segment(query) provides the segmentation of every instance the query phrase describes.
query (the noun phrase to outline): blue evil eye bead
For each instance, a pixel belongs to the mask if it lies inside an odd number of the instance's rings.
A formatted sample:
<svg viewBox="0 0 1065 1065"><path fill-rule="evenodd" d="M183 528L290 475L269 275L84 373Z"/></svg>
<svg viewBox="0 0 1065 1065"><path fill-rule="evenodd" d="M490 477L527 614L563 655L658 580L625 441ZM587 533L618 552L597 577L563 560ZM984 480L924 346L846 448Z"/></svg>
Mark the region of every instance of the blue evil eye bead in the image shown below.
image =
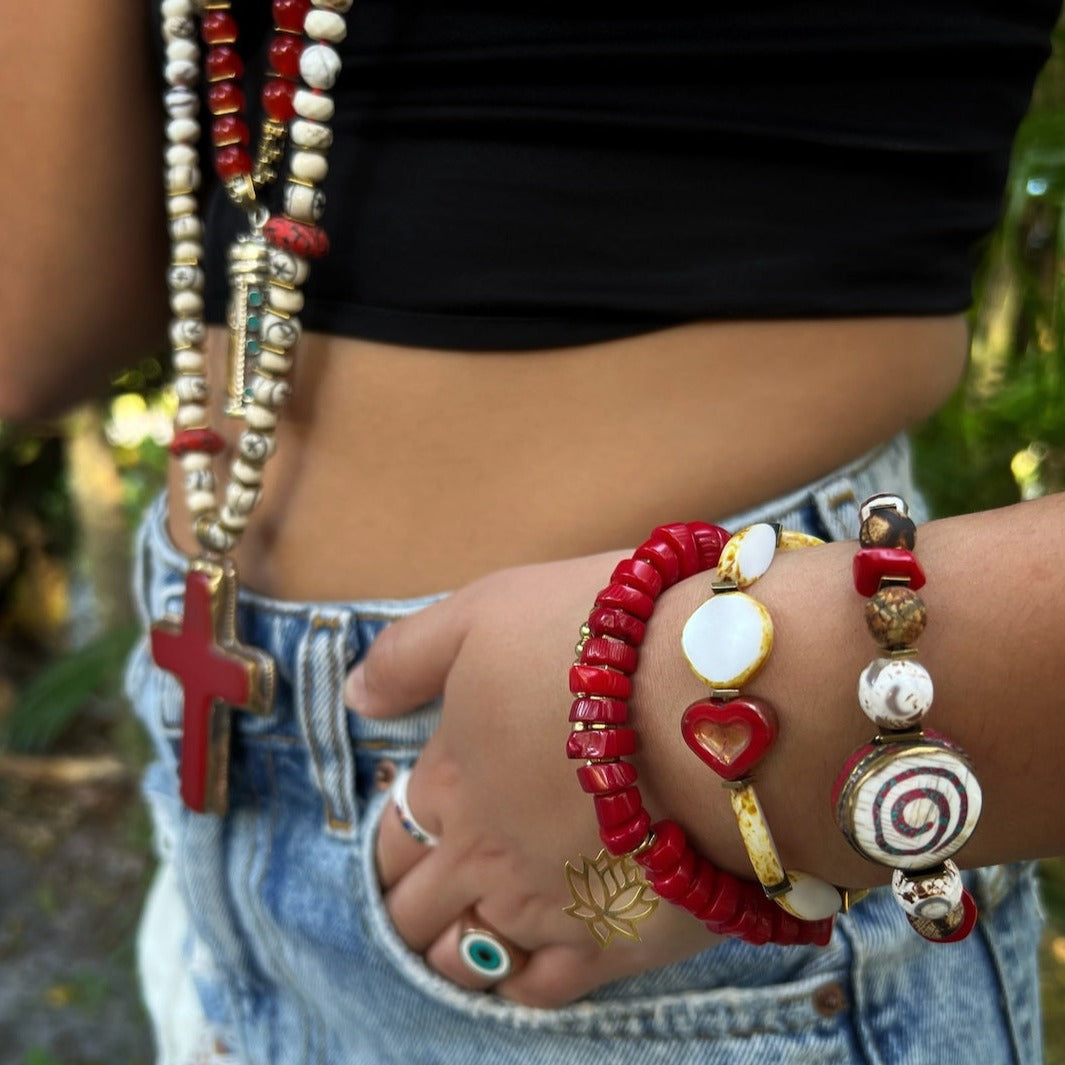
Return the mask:
<svg viewBox="0 0 1065 1065"><path fill-rule="evenodd" d="M479 929L469 929L462 934L459 946L460 957L466 968L476 976L496 981L504 979L509 973L512 967L511 955L501 940L489 932Z"/></svg>

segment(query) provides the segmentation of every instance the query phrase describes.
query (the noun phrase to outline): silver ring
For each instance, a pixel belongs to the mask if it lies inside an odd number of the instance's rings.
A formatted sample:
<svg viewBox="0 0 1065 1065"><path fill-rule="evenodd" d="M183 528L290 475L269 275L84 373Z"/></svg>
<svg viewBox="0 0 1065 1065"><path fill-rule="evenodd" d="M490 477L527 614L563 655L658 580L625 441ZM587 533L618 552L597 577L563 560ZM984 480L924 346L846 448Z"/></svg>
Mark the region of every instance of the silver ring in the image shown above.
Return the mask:
<svg viewBox="0 0 1065 1065"><path fill-rule="evenodd" d="M425 829L418 821L410 809L407 794L407 790L411 769L405 768L398 771L392 785L391 795L394 806L403 827L410 836L418 842L429 847L436 847L439 843L439 837Z"/></svg>
<svg viewBox="0 0 1065 1065"><path fill-rule="evenodd" d="M460 959L465 967L476 976L496 982L503 980L513 969L513 957L510 949L498 936L482 928L470 927L462 932L459 944Z"/></svg>

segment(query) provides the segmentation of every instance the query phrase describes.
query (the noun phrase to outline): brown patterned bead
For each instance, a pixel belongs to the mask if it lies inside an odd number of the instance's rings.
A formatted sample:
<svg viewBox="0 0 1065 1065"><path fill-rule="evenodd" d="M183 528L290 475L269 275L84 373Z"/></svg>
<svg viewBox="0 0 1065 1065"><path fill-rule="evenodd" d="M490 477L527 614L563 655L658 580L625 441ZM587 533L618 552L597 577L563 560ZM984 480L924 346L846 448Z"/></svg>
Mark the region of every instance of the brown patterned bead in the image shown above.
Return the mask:
<svg viewBox="0 0 1065 1065"><path fill-rule="evenodd" d="M861 547L877 547L900 548L910 550L914 549L916 528L912 520L894 509L875 509L862 524L859 535Z"/></svg>
<svg viewBox="0 0 1065 1065"><path fill-rule="evenodd" d="M879 645L887 649L904 647L915 642L924 630L927 618L926 606L919 595L904 585L889 585L880 589L873 597L866 601L865 610L866 623L873 638Z"/></svg>

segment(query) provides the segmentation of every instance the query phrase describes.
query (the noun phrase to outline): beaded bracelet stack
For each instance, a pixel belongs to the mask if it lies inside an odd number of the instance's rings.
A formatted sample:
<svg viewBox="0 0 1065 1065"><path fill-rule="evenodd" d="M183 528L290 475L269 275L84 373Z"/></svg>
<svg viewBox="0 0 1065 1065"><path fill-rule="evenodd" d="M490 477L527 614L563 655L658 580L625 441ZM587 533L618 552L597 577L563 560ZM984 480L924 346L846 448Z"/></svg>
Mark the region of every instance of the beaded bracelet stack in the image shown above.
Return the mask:
<svg viewBox="0 0 1065 1065"><path fill-rule="evenodd" d="M756 876L767 896L794 916L807 920L827 919L844 907L846 898L836 887L805 872L785 870L754 786L752 771L769 751L777 735L776 709L764 699L741 695L740 687L755 676L768 658L773 644L773 621L764 606L744 591L768 570L777 551L821 544L821 540L762 522L741 530L726 543L719 559L712 597L695 610L682 630L682 650L694 673L710 687L710 696L689 705L682 718L682 734L690 749L721 778L727 789L744 845Z"/></svg>
<svg viewBox="0 0 1065 1065"><path fill-rule="evenodd" d="M639 864L650 886L660 896L690 912L717 934L740 938L752 944L826 944L831 934L832 919L801 920L770 901L759 885L718 869L694 850L681 826L668 818L653 824L641 801L635 766L624 759L636 751L637 734L628 724L628 702L640 647L658 595L678 581L716 567L729 536L722 528L697 522L659 526L631 557L617 565L606 588L597 597L578 646L578 659L570 673L570 690L575 696L569 717L574 726L567 744L567 756L585 761L576 773L582 790L593 795L602 840L608 852L624 862ZM594 934L597 915L588 898L577 890L575 870L567 862L567 875L575 902L567 911L588 923Z"/></svg>
<svg viewBox="0 0 1065 1065"><path fill-rule="evenodd" d="M916 531L903 500L890 494L871 497L861 507L860 547L854 559L854 587L867 600L865 614L869 631L883 651L859 676L858 697L862 710L879 728L876 737L853 753L836 780L831 797L838 825L851 845L867 859L894 868L892 891L914 929L931 942L953 942L966 937L975 923L978 909L970 893L964 888L956 865L950 859L971 836L980 814L981 792L968 757L954 744L921 724L932 704L932 682L925 668L915 661L915 642L926 626L926 607L918 592L926 578L913 553Z"/></svg>

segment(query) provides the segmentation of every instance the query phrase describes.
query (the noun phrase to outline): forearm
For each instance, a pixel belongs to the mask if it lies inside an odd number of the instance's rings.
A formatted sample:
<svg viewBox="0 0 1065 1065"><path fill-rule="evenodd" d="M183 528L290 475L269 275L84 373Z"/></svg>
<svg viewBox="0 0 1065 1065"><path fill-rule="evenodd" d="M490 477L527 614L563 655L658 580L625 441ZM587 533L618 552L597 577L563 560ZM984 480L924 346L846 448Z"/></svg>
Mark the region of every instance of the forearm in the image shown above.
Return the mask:
<svg viewBox="0 0 1065 1065"><path fill-rule="evenodd" d="M977 832L957 857L960 865L971 866L1065 851L1065 823L1059 814L1063 791L1057 757L1065 744L1065 717L1058 708L1065 683L1065 659L1060 650L1060 605L1065 599L1065 575L1055 554L1065 510L1065 496L919 526L916 553L929 579L920 594L928 605L929 625L916 646L935 684L935 700L925 724L955 741L972 757L984 793L984 810ZM774 703L780 722L780 738L756 772L757 789L785 863L852 887L885 881L887 871L860 858L843 839L835 823L830 798L833 783L848 755L877 731L857 705L857 675L878 652L862 620L863 601L851 583L852 542L781 555L751 591L772 613L777 640L766 667L744 689ZM708 853L739 874L751 875L726 795L713 774L685 747L678 724L685 706L708 693L680 656L679 632L688 615L709 593L709 578L695 578L664 595L651 623L633 703L643 743L641 781L649 809L679 818Z"/></svg>
<svg viewBox="0 0 1065 1065"><path fill-rule="evenodd" d="M4 5L4 22L0 37L0 76L7 86L4 98L19 103L4 110L3 137L10 150L9 164L0 173L0 201L4 216L6 263L0 288L0 315L5 341L0 348L0 417L20 418L53 412L106 383L108 374L161 338L165 314L165 229L161 194L159 113L148 34L146 4L112 0L106 4Z"/></svg>

